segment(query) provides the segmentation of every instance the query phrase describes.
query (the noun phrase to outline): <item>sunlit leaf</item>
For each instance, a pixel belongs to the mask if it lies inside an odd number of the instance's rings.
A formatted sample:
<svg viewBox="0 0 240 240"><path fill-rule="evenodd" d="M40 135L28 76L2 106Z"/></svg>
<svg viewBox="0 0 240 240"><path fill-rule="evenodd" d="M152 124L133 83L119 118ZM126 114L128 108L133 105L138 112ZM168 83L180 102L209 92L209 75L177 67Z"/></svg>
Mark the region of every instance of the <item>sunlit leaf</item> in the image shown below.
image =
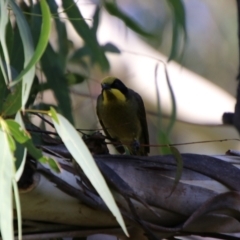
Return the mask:
<svg viewBox="0 0 240 240"><path fill-rule="evenodd" d="M61 169L57 161L52 158L49 158L48 163L52 170L53 170L58 173L60 173L60 169Z"/></svg>
<svg viewBox="0 0 240 240"><path fill-rule="evenodd" d="M15 179L12 179L12 183L14 195L15 205L16 206L17 218L18 222L17 220L18 230L18 236L19 240L22 239L22 221L21 210L20 199L18 189L17 183Z"/></svg>
<svg viewBox="0 0 240 240"><path fill-rule="evenodd" d="M9 135L7 134L8 143L10 148L11 152L15 152L16 148L16 145L14 140L11 135Z"/></svg>
<svg viewBox="0 0 240 240"><path fill-rule="evenodd" d="M6 123L8 127L11 134L16 140L17 141L22 144L26 142L30 139L29 135L25 132L19 123L14 120L10 119L9 119L5 121L7 122Z"/></svg>
<svg viewBox="0 0 240 240"><path fill-rule="evenodd" d="M58 116L57 113L54 108L51 108L49 112L50 113L50 117L58 124L59 124Z"/></svg>
<svg viewBox="0 0 240 240"><path fill-rule="evenodd" d="M53 122L56 129L62 140L69 151L77 162L79 164L91 183L109 208L115 217L125 233L127 235L127 230L124 223L123 219L111 193L107 186L107 185L94 160L88 149L76 130L64 117L59 114L54 113L54 109L51 109L50 114L53 115L57 114L58 124L53 117Z"/></svg>
<svg viewBox="0 0 240 240"><path fill-rule="evenodd" d="M1 237L5 240L14 240L13 225L13 213L12 208L13 210L12 197L12 180L14 177L14 159L10 148L10 144L8 140L7 133L1 129L0 130L0 142L1 150L0 173L0 194L1 198L0 205L0 227Z"/></svg>
<svg viewBox="0 0 240 240"><path fill-rule="evenodd" d="M27 153L27 149L24 147L25 146L17 142L16 143L17 148L15 154L16 160L15 165L17 170L15 174L15 179L17 182L20 178L23 172L25 164ZM19 125L19 126L22 130L24 128L24 124L20 113L19 111L16 115L15 120ZM21 137L24 138L24 137L25 136ZM21 132L22 134L22 131ZM15 194L16 196L16 193Z"/></svg>

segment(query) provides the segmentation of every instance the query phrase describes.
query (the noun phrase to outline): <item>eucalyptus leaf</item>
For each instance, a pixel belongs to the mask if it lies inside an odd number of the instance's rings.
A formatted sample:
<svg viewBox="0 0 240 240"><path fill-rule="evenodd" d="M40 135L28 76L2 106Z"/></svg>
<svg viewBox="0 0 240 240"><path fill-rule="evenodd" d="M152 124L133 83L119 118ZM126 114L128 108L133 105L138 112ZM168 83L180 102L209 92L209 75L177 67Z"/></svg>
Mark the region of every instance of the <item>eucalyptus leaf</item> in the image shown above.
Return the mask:
<svg viewBox="0 0 240 240"><path fill-rule="evenodd" d="M93 17L93 25L91 29L94 33L96 36L97 34L97 32L99 24L100 10L100 8L97 4Z"/></svg>
<svg viewBox="0 0 240 240"><path fill-rule="evenodd" d="M6 31L9 20L8 15L8 8L7 10L8 5L8 1L4 0L2 0L0 3L0 39L2 54L4 55L0 56L0 64L2 73L4 77L5 82L7 85L12 78L11 76L10 63L10 59L7 45L6 38Z"/></svg>
<svg viewBox="0 0 240 240"><path fill-rule="evenodd" d="M48 84L53 91L56 98L58 102L58 106L64 116L67 117L70 122L73 123L73 117L71 111L71 101L68 89L67 78L66 80L64 69L63 70L59 60L58 55L53 49L49 43L46 51L43 55L41 61L42 69L47 79ZM62 86L60 87L55 87L57 86Z"/></svg>
<svg viewBox="0 0 240 240"><path fill-rule="evenodd" d="M22 127L19 123L14 120L10 119L8 119L5 121L11 134L16 140L17 141L22 144L26 142L30 139L30 136L28 134Z"/></svg>
<svg viewBox="0 0 240 240"><path fill-rule="evenodd" d="M121 52L119 48L118 48L113 44L109 42L107 43L103 46L102 46L105 52L117 53L120 54Z"/></svg>
<svg viewBox="0 0 240 240"><path fill-rule="evenodd" d="M67 148L76 161L80 166L100 196L104 201L120 225L127 236L128 236L127 230L120 212L108 187L92 156L89 151L82 139L79 135L75 128L68 122L66 118L56 113L54 109L52 108L49 113L52 118L55 128ZM56 116L57 118L58 121L56 121Z"/></svg>
<svg viewBox="0 0 240 240"><path fill-rule="evenodd" d="M2 115L5 116L11 116L17 113L17 111L21 109L21 105L22 89L22 85L20 82L13 91L12 93L9 93L6 99L3 104Z"/></svg>
<svg viewBox="0 0 240 240"><path fill-rule="evenodd" d="M180 37L183 33L184 39L184 44L185 44L187 36L186 25L186 18L185 20L186 15L184 7L184 4L182 0L177 1L175 0L168 0L167 2L170 7L171 7L173 14L173 26L172 41L172 45L170 55L168 59L168 61L170 61L177 58L179 56L180 46ZM182 50L182 54L184 49L184 47Z"/></svg>
<svg viewBox="0 0 240 240"><path fill-rule="evenodd" d="M7 137L7 133L1 129L0 130L0 142L1 150L0 173L0 194L1 198L0 205L0 228L1 236L3 240L14 240L13 221L13 213L12 208L13 210L12 197L12 180L14 177L14 160L10 145L9 138Z"/></svg>
<svg viewBox="0 0 240 240"><path fill-rule="evenodd" d="M23 172L26 160L27 152L27 150L24 145L23 145L18 142L16 142L16 149L15 154L16 160L15 165L17 170L15 174L15 179L17 182L20 178ZM21 114L20 112L17 112L15 119L15 120L19 125L19 126L22 130L24 127L24 125ZM20 131L19 129L21 135L24 130Z"/></svg>
<svg viewBox="0 0 240 240"><path fill-rule="evenodd" d="M174 181L174 184L172 189L170 193L170 195L172 194L180 180L182 175L183 169L183 161L182 157L180 153L176 147L170 146L170 148L171 152L174 157L174 158L176 161L177 170L176 173Z"/></svg>
<svg viewBox="0 0 240 240"><path fill-rule="evenodd" d="M95 34L85 21L85 20L76 4L74 0L64 0L63 2L62 0L63 7L69 19L69 20L76 31L83 40L84 41L86 46L88 46L91 51L91 59L93 63L97 63L101 68L104 71L108 71L110 66L108 61L103 50L100 46L97 40L97 36ZM77 22L76 19L80 19Z"/></svg>
<svg viewBox="0 0 240 240"><path fill-rule="evenodd" d="M149 33L142 28L141 28L139 24L138 24L130 17L121 10L117 5L115 1L104 1L104 6L107 11L112 15L122 20L125 24L128 27L135 32L143 36L148 37L155 37L150 33Z"/></svg>
<svg viewBox="0 0 240 240"><path fill-rule="evenodd" d="M28 62L24 69L15 80L15 83L23 78L23 76L29 72L29 75L33 73L32 77L26 78L26 81L23 81L23 93L24 99L22 99L22 106L24 106L27 101L30 91L32 85L34 72L33 71L36 63L38 62L42 55L48 43L51 27L51 16L49 8L46 2L46 0L41 0L40 3L42 14L42 24L40 38L39 40L35 51ZM15 2L11 0L11 8L15 7L16 9L15 11L21 16L20 13L17 8ZM24 50L29 51L30 47L27 46ZM24 34L21 34L22 39L24 39ZM24 19L21 17L18 18L22 21ZM29 28L26 27L25 30L28 29L27 32L29 32ZM23 44L27 44L27 43L23 41ZM25 27L25 24L21 25ZM28 40L30 39L28 36Z"/></svg>
<svg viewBox="0 0 240 240"><path fill-rule="evenodd" d="M86 78L85 76L75 73L69 73L65 74L65 76L67 80L69 86L80 83L82 83Z"/></svg>

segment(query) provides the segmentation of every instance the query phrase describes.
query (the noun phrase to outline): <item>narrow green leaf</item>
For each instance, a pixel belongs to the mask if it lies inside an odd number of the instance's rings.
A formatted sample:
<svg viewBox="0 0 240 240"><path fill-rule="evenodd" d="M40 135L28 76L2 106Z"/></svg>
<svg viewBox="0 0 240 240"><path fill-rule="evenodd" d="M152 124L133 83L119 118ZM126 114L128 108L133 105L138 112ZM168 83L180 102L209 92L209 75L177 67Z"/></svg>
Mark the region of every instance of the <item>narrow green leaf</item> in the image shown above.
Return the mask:
<svg viewBox="0 0 240 240"><path fill-rule="evenodd" d="M13 11L15 15L18 26L19 32L22 40L24 55L24 70L21 71L25 73L21 75L21 73L17 76L22 76L18 79L21 80L22 78L22 96L21 101L22 99L21 105L23 109L28 98L29 92L32 85L33 80L35 73L35 66L33 63L31 66L27 67L33 55L34 49L33 45L32 38L29 27L24 15L23 15L22 11L19 7L15 2L14 0L9 0L9 4ZM17 82L16 80L15 82L11 82L11 86L16 84ZM20 60L23 61L23 59Z"/></svg>
<svg viewBox="0 0 240 240"><path fill-rule="evenodd" d="M17 81L21 80L24 75L33 67L34 67L37 62L38 62L45 50L47 46L50 34L51 28L51 16L49 8L46 2L46 0L41 0L40 2L42 14L42 26L41 31L40 38L37 45L36 49L31 59L25 67L24 69L15 80L13 84L12 85L16 84ZM28 86L26 89L24 85L23 89L24 93L26 91L30 91L30 89ZM17 5L14 3L14 0L11 0L11 7L12 7Z"/></svg>
<svg viewBox="0 0 240 240"><path fill-rule="evenodd" d="M173 27L172 42L172 46L169 58L168 57L168 61L170 61L177 58L179 54L180 50L180 48L179 50L181 40L180 37L182 33L184 36L184 46L187 36L186 28L186 24L185 15L186 17L183 1L182 3L182 0L175 1L177 0L168 0L167 2L172 10L173 14ZM182 53L183 53L184 48L183 46Z"/></svg>
<svg viewBox="0 0 240 240"><path fill-rule="evenodd" d="M16 149L16 145L14 140L11 135L9 135L7 134L8 143L11 151L13 152L11 153L14 153Z"/></svg>
<svg viewBox="0 0 240 240"><path fill-rule="evenodd" d="M148 37L153 37L153 35L149 33L142 28L132 19L119 8L118 7L116 3L116 1L104 1L104 6L109 13L114 16L122 20L125 24L128 27L137 33L143 36Z"/></svg>
<svg viewBox="0 0 240 240"><path fill-rule="evenodd" d="M17 170L15 174L15 180L18 181L22 175L24 168L26 160L27 152L27 150L24 145L23 145L18 142L16 142L17 149L16 150L15 154L16 160L15 165ZM24 124L22 119L21 114L20 112L17 112L15 119L15 121L19 124L20 128L24 129ZM24 138L26 136L24 136L20 138Z"/></svg>
<svg viewBox="0 0 240 240"><path fill-rule="evenodd" d="M12 181L14 177L14 160L10 147L6 131L2 131L0 128L0 142L1 150L0 173L0 194L1 198L0 205L0 230L2 239L7 240L13 240L14 238L13 223L13 213L12 208L13 210L12 197Z"/></svg>
<svg viewBox="0 0 240 240"><path fill-rule="evenodd" d="M180 153L177 148L176 148L172 146L170 148L171 152L173 155L176 161L177 169L174 181L174 184L169 196L172 194L175 189L181 178L182 173L183 169L183 162L182 157Z"/></svg>
<svg viewBox="0 0 240 240"><path fill-rule="evenodd" d="M106 43L103 47L104 51L107 52L116 53L120 54L121 52L116 46L109 42L110 43Z"/></svg>
<svg viewBox="0 0 240 240"><path fill-rule="evenodd" d="M42 160L43 154L42 156L42 151L36 148L33 143L31 139L27 140L29 141L23 143L24 145L27 149L27 150L32 157L40 161L44 161L45 162L43 158Z"/></svg>
<svg viewBox="0 0 240 240"><path fill-rule="evenodd" d="M69 18L69 20L78 34L84 41L86 46L88 46L91 50L91 59L93 63L97 63L102 69L104 71L108 71L110 66L104 52L100 46L97 40L97 36L95 34L85 21L81 13L74 0L64 0L63 2L62 0L63 7L66 13ZM79 22L74 20L79 19Z"/></svg>
<svg viewBox="0 0 240 240"><path fill-rule="evenodd" d="M3 105L2 115L5 116L11 116L15 114L16 114L17 111L21 109L21 103L22 89L22 85L20 82L13 91L12 93L9 93L6 99L6 100Z"/></svg>
<svg viewBox="0 0 240 240"><path fill-rule="evenodd" d="M15 203L17 215L18 232L18 239L21 240L22 238L22 221L21 210L20 199L18 189L17 183L15 179L12 180L12 181L14 196Z"/></svg>
<svg viewBox="0 0 240 240"><path fill-rule="evenodd" d="M167 83L170 93L172 109L171 110L171 114L169 122L166 130L166 134L169 135L176 121L177 110L177 106L175 97L174 93L170 80L168 73L167 67L165 66L164 65L164 69Z"/></svg>
<svg viewBox="0 0 240 240"><path fill-rule="evenodd" d="M58 124L52 117L55 128L63 141L65 145L74 158L81 167L91 183L109 208L112 213L116 218L118 222L127 236L128 236L127 230L120 212L108 187L91 154L76 130L64 117L57 113L57 117L59 122Z"/></svg>
<svg viewBox="0 0 240 240"><path fill-rule="evenodd" d="M18 142L22 144L27 142L30 138L30 137L27 133L21 126L19 123L14 120L10 119L9 119L5 121L8 127L11 134L16 140Z"/></svg>
<svg viewBox="0 0 240 240"><path fill-rule="evenodd" d="M86 78L85 76L75 73L69 73L65 74L65 76L67 80L69 86L80 83L82 83Z"/></svg>
<svg viewBox="0 0 240 240"><path fill-rule="evenodd" d="M52 14L54 16L54 20L56 28L57 33L58 51L57 51L62 68L65 69L68 55L69 43L65 23L60 20L61 18L58 13L58 9L59 7L56 1L48 1L49 6Z"/></svg>
<svg viewBox="0 0 240 240"><path fill-rule="evenodd" d="M3 56L0 56L0 64L3 76L4 76L5 83L8 84L8 83L11 79L10 60L7 45L6 39L6 35L7 25L9 21L8 14L8 8L7 10L8 5L8 1L4 0L0 1L0 40Z"/></svg>
<svg viewBox="0 0 240 240"><path fill-rule="evenodd" d="M61 169L57 161L52 158L49 158L48 163L52 170L53 170L58 173L62 172L59 170Z"/></svg>
<svg viewBox="0 0 240 240"><path fill-rule="evenodd" d="M10 60L11 66L15 69L16 73L11 77L14 79L19 75L19 71L20 73L24 67L24 53L22 40L23 41L25 40L21 38L18 26L16 25L13 30L14 31L13 34L14 36L12 50L10 57Z"/></svg>
<svg viewBox="0 0 240 240"><path fill-rule="evenodd" d="M46 51L42 57L41 62L42 69L47 79L48 84L53 91L56 98L58 102L58 106L64 116L67 117L70 122L73 123L73 118L71 110L71 101L68 89L67 78L66 80L64 69L63 70L57 54L54 51L50 44L49 43ZM61 87L56 87L56 86L60 86Z"/></svg>
<svg viewBox="0 0 240 240"><path fill-rule="evenodd" d="M8 21L8 23L6 29L6 37L7 41L6 42L9 56L10 55L11 55L13 45L14 37L14 33L12 28L11 21Z"/></svg>
<svg viewBox="0 0 240 240"><path fill-rule="evenodd" d="M93 25L91 29L96 36L97 34L97 32L99 24L100 10L100 8L97 4L96 7L93 17Z"/></svg>
<svg viewBox="0 0 240 240"><path fill-rule="evenodd" d="M2 74L1 69L0 70L0 112L1 114L3 110L3 106L6 99L8 95L9 93L10 95L10 92L6 85Z"/></svg>
<svg viewBox="0 0 240 240"><path fill-rule="evenodd" d="M49 112L49 116L58 124L59 124L59 122L58 118L57 113L53 107L51 107Z"/></svg>

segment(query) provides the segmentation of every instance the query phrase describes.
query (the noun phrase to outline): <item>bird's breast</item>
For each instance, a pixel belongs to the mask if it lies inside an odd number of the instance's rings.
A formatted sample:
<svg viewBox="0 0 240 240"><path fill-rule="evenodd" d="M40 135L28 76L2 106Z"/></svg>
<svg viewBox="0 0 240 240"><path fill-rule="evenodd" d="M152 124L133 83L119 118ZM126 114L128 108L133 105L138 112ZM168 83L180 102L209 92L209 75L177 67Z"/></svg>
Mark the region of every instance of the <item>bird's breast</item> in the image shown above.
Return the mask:
<svg viewBox="0 0 240 240"><path fill-rule="evenodd" d="M137 107L133 105L133 103L117 101L118 102L114 102L106 104L101 105L100 110L101 116L101 120L102 120L105 127L112 138L122 139L124 142L124 139L138 139L141 133L141 125L137 115L136 108Z"/></svg>

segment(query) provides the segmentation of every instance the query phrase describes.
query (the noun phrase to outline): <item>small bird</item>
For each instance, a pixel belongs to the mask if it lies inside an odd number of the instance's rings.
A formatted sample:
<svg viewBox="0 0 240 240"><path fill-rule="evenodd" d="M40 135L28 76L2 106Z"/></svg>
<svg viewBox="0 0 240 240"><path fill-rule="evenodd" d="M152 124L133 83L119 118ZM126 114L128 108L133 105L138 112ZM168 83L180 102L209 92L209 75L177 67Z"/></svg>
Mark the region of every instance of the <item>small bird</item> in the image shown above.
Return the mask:
<svg viewBox="0 0 240 240"><path fill-rule="evenodd" d="M127 149L128 152L133 155L141 155L143 156L149 154L149 138L146 117L145 109L143 101L140 95L131 89L127 88L122 81L114 77L109 76L103 79L101 84L102 88L102 91L97 100L97 114L101 125L107 137L111 139L113 143L119 152L122 153Z"/></svg>

